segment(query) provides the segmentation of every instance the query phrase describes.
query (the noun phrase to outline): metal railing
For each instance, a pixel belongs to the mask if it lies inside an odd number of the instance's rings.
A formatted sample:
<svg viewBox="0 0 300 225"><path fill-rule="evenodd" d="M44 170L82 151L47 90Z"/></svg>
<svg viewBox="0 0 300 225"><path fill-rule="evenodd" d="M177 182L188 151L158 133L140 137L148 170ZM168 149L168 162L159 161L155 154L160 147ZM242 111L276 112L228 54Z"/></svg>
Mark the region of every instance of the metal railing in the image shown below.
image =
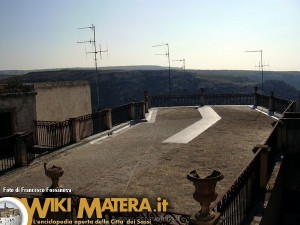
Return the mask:
<svg viewBox="0 0 300 225"><path fill-rule="evenodd" d="M72 140L71 135L73 128L72 120L78 123L78 135L80 140L92 135L97 134L106 130L104 121L107 109L102 111L98 111L94 113L67 120L62 122L54 121L34 121L35 131L35 143L36 147L41 147L47 150L55 150L63 147L67 145L71 144ZM111 109L112 125L113 127L125 122L129 121L132 119L142 119L142 112L143 102L138 102L136 103L132 103L116 107ZM131 111L134 110L134 113Z"/></svg>
<svg viewBox="0 0 300 225"><path fill-rule="evenodd" d="M120 106L113 108L112 109L111 113L112 119L112 126L115 126L130 120L130 110L131 104L127 104L125 105Z"/></svg>
<svg viewBox="0 0 300 225"><path fill-rule="evenodd" d="M93 133L93 121L92 114L88 114L88 115L81 116L76 118L75 120L78 121L79 127L79 135L80 139L82 139L86 137L91 136Z"/></svg>
<svg viewBox="0 0 300 225"><path fill-rule="evenodd" d="M242 224L246 218L254 199L257 195L259 191L260 171L260 157L261 151L258 151L253 159L246 167L237 178L221 196L217 202L212 206L213 209L221 213L225 218L223 225L235 225Z"/></svg>
<svg viewBox="0 0 300 225"><path fill-rule="evenodd" d="M172 95L150 96L146 96L149 101L149 107L161 107L184 106L221 105L252 105L256 104L256 106L260 106L282 114L287 107L288 107L291 102L290 100L283 99L272 96L274 95L271 92L271 96L264 95L256 92L254 93L249 93L227 94L218 94L206 93L202 92L201 94L187 95ZM255 95L257 98L257 102L255 103Z"/></svg>
<svg viewBox="0 0 300 225"><path fill-rule="evenodd" d="M104 123L104 111L99 111L92 114L93 131L93 135L101 132L105 130Z"/></svg>
<svg viewBox="0 0 300 225"><path fill-rule="evenodd" d="M260 188L261 157L262 151L261 147L255 154L252 160L244 169L237 178L218 199L212 207L216 211L220 212L225 218L224 224L242 224L247 216L254 199L259 195ZM69 120L62 122L35 121L36 129L36 140L41 144L48 145L53 148L61 147L70 143L70 133L71 126ZM95 113L79 117L75 119L79 122L80 139L104 130L103 121L104 115L103 110ZM108 218L114 218L130 216L130 218L152 218L157 217L164 218L164 223L152 221L152 224L186 224L190 216L187 215L172 213L159 214L155 213L122 214L118 213L113 214L108 212L103 214ZM127 121L131 119L133 106L135 119L141 119L143 103L133 103L117 107L112 109L112 120L113 126ZM200 101L200 95L190 95L185 97L175 96L156 96L150 97L150 107L163 106L163 104L171 104L175 105L188 104L196 104L196 101ZM210 94L206 96L206 103L215 102L221 104L241 104L241 102L245 102L244 104L250 105L253 100L253 95L248 94L222 95L216 95ZM7 163L2 165L2 171L10 168L14 166L14 156L10 154L15 151L14 149L7 152L2 151L2 146L9 145L14 142L14 135L0 140L1 152L0 150L1 164L3 158L12 164ZM271 133L265 142L271 149L269 156L268 169L268 174L272 172L273 161L276 153L277 135L278 123L276 123ZM294 109L294 102L278 99L274 97L274 107L277 103L278 110L284 108L286 112ZM258 94L258 105L269 107L269 97ZM80 196L70 195L72 199L72 213L76 212ZM75 218L73 214L69 218ZM30 139L30 134L27 138Z"/></svg>
<svg viewBox="0 0 300 225"><path fill-rule="evenodd" d="M158 107L177 106L188 106L199 105L200 103L200 96L198 95L170 95L172 96L166 95L163 95L159 96L150 96L149 101L149 107Z"/></svg>
<svg viewBox="0 0 300 225"><path fill-rule="evenodd" d="M71 143L70 134L70 120L67 120L62 122L44 121L34 121L36 138L35 139L36 143L34 144L41 146L45 146L50 149L55 149L60 148L67 145Z"/></svg>
<svg viewBox="0 0 300 225"><path fill-rule="evenodd" d="M290 108L291 111L294 111L293 106L291 109L290 104L293 102L291 101L286 99L276 98L278 97L273 97L274 105L274 111L279 113L283 113L287 108Z"/></svg>
<svg viewBox="0 0 300 225"><path fill-rule="evenodd" d="M269 96L264 95L260 94L257 94L257 105L260 106L264 107L265 108L269 108Z"/></svg>
<svg viewBox="0 0 300 225"><path fill-rule="evenodd" d="M252 105L254 102L254 94L249 93L231 94L205 94L202 88L201 94L189 95L174 95L152 96L146 96L144 101L147 101L149 107L189 106L194 106L206 104L211 105ZM71 143L71 126L70 119L62 122L52 121L35 121L35 129L36 127L35 135L36 145L43 146L50 149L57 149L65 146ZM74 119L79 123L79 138L81 139L101 132L105 130L104 122L105 116L105 111L99 111L92 114L82 116ZM132 103L116 107L111 109L112 126L115 126L133 119L142 119L143 107L142 102L137 103ZM274 103L274 108L278 111L282 112L289 106L290 100L280 99L272 96ZM257 97L257 105L269 108L270 96L263 95L256 93ZM134 113L131 111L133 106Z"/></svg>
<svg viewBox="0 0 300 225"><path fill-rule="evenodd" d="M261 160L262 148L259 148L254 157L251 161L240 174L237 178L221 196L218 199L212 207L214 210L220 212L225 218L224 225L235 225L242 224L247 218L249 212L249 208L252 207L252 203L258 196L260 192L260 178ZM268 154L268 167L267 176L270 177L274 164L275 157L277 153L276 145L277 143L277 139L278 121L274 126L272 131L267 139L264 144L271 148Z"/></svg>
<svg viewBox="0 0 300 225"><path fill-rule="evenodd" d="M79 125L79 135L80 139L83 139L90 136L101 132L105 130L104 125L104 111L97 111L97 112L90 114L82 116L75 118L75 121L77 121Z"/></svg>
<svg viewBox="0 0 300 225"><path fill-rule="evenodd" d="M138 102L140 103L133 103L134 109L134 116L136 120L142 119L142 102Z"/></svg>
<svg viewBox="0 0 300 225"><path fill-rule="evenodd" d="M33 131L30 131L18 134L14 134L3 138L0 138L0 174L1 174L15 168L19 166L26 165L30 164L36 157L33 146ZM27 161L26 162L22 161L21 156L19 153L24 150L21 148L25 148L24 153L26 156Z"/></svg>
<svg viewBox="0 0 300 225"><path fill-rule="evenodd" d="M252 160L241 173L233 183L217 200L212 207L214 210L220 212L225 218L224 225L228 224L233 225L242 224L248 216L249 210L253 202L258 195L260 191L260 173L261 159L262 149L260 148L255 154L254 158ZM264 144L271 148L268 154L268 161L267 176L270 177L274 164L277 153L277 143L278 123L279 122L275 123L272 131L267 139ZM285 110L285 112L291 111L295 107L295 103L291 102Z"/></svg>
<svg viewBox="0 0 300 225"><path fill-rule="evenodd" d="M190 95L175 95L167 96L169 95L159 96L150 96L149 100L150 100L149 108L150 107L157 107L180 106L195 106L200 105L203 103L207 105L253 105L253 94L249 93L244 93L246 94L206 94L202 95L198 94ZM203 97L203 102L201 102L201 97Z"/></svg>
<svg viewBox="0 0 300 225"><path fill-rule="evenodd" d="M55 121L34 121L35 130L35 134L36 138L35 139L35 144L38 145L43 146L47 146L51 147L54 146L52 135L51 131L53 130L53 126L52 125L59 122Z"/></svg>
<svg viewBox="0 0 300 225"><path fill-rule="evenodd" d="M12 135L2 138L0 138L0 174L14 168L15 166L16 160L15 156L16 148L16 135Z"/></svg>
<svg viewBox="0 0 300 225"><path fill-rule="evenodd" d="M249 93L244 93L246 94L206 94L205 97L205 104L210 105L253 105L253 94Z"/></svg>

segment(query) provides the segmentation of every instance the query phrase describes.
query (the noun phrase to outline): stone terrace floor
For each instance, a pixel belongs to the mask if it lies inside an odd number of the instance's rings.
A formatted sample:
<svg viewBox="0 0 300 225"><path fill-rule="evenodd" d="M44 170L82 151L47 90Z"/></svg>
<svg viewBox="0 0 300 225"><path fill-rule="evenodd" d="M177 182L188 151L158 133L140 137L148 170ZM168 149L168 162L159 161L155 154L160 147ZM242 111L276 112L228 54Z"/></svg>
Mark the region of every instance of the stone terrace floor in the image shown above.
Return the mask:
<svg viewBox="0 0 300 225"><path fill-rule="evenodd" d="M235 179L253 157L252 149L254 145L264 143L272 129L271 123L276 120L247 106L214 106L212 107L222 118L218 122L187 144L161 143L166 139L190 125L199 120L201 116L196 108L163 108L159 109L155 123L143 122L123 130L93 144L89 143L64 151L43 156L27 168L22 168L0 178L1 186L13 188L19 187L34 188L44 188L50 185L51 181L44 174L43 163L48 161L48 166L61 166L65 172L59 182L65 188L71 188L73 193L83 195L95 197L147 197L154 200L159 196L167 199L170 205L168 211L189 214L199 209L199 205L193 198L194 186L186 178L187 172L196 169L200 175L206 175L215 169L221 171L225 178L217 184L217 191L220 195Z"/></svg>

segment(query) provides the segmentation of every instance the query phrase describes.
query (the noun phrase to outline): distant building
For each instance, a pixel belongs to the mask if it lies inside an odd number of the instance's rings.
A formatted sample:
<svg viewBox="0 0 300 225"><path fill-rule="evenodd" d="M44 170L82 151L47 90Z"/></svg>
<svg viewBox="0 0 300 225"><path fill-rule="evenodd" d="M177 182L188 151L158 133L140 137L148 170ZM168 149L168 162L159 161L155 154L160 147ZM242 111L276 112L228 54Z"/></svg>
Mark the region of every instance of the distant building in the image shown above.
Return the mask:
<svg viewBox="0 0 300 225"><path fill-rule="evenodd" d="M86 81L73 81L71 82L56 82L38 83L34 84L34 89L37 93L36 98L36 120L45 121L63 121L68 119L73 118L92 113L91 98L91 92L89 83Z"/></svg>
<svg viewBox="0 0 300 225"><path fill-rule="evenodd" d="M17 225L21 224L21 220L20 211L19 209L11 208L7 207L5 202L4 208L0 208L0 224L11 225Z"/></svg>
<svg viewBox="0 0 300 225"><path fill-rule="evenodd" d="M5 137L18 132L22 132L34 129L34 120L47 121L62 121L92 113L91 98L91 92L89 83L86 81L76 81L74 82L53 82L29 84L25 84L18 88L5 90L5 85L0 85L0 125L1 123L0 138Z"/></svg>
<svg viewBox="0 0 300 225"><path fill-rule="evenodd" d="M33 130L34 126L33 120L37 119L36 118L36 93L34 89L33 85L27 85L17 89L7 89L3 84L0 88L0 122L1 126L0 133L0 138L12 135L14 133L30 130Z"/></svg>

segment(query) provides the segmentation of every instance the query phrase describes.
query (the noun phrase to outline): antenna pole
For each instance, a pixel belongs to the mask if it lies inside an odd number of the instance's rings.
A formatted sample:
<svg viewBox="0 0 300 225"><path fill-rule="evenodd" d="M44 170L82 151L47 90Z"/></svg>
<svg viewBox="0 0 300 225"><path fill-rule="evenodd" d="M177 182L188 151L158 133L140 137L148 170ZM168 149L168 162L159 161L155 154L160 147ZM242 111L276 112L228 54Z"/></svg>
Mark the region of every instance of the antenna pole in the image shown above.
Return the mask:
<svg viewBox="0 0 300 225"><path fill-rule="evenodd" d="M169 96L171 93L171 82L170 67L170 60L169 47L168 43L166 43L168 51L167 53L168 57L169 69Z"/></svg>
<svg viewBox="0 0 300 225"><path fill-rule="evenodd" d="M172 60L175 61L179 61L183 62L183 66L182 66L184 73L185 76L185 59L181 59L179 60Z"/></svg>
<svg viewBox="0 0 300 225"><path fill-rule="evenodd" d="M100 59L101 57L101 52L108 52L108 50L104 51L97 51L96 42L96 38L95 25L94 27L93 23L91 27L87 27L79 28L77 29L91 29L93 32L93 40L77 42L78 43L88 43L93 44L94 50L93 52L86 52L86 54L90 53L94 54L95 68L96 73L95 74L96 87L97 93L97 110L101 109L100 108L99 92L98 79L97 75L98 71L97 64L97 53L100 53Z"/></svg>
<svg viewBox="0 0 300 225"><path fill-rule="evenodd" d="M263 93L263 88L264 78L263 67L265 66L269 66L267 65L263 65L263 60L262 62L263 58L263 50L257 50L255 51L245 51L246 53L251 52L260 52L261 56L261 64L260 65L262 74L261 72L261 74L262 78L261 76L261 83L262 81L261 88Z"/></svg>
<svg viewBox="0 0 300 225"><path fill-rule="evenodd" d="M96 42L95 31L95 27L92 23L92 28L93 32L94 36L93 34L94 40L93 42L94 46L94 56L95 64L96 74L97 72L97 57Z"/></svg>
<svg viewBox="0 0 300 225"><path fill-rule="evenodd" d="M93 23L91 27L87 27L77 28L80 29L91 29L93 32L93 40L86 41L76 42L79 43L88 43L93 44L94 48L94 52L87 52L89 53L93 53L94 55L95 67L96 73L97 71L97 57L96 42L96 38L95 25L94 27Z"/></svg>
<svg viewBox="0 0 300 225"><path fill-rule="evenodd" d="M168 90L169 88L168 93L170 97L171 91L171 81L170 66L170 59L169 48L169 44L167 43L164 44L161 44L152 46L152 47L167 46L167 52L166 54L162 54L160 55L164 55L168 56L169 72L169 86Z"/></svg>
<svg viewBox="0 0 300 225"><path fill-rule="evenodd" d="M262 76L262 93L263 91L263 84L264 80L263 67L263 60L262 62L263 55L263 51L262 50L260 51L261 55L261 62Z"/></svg>

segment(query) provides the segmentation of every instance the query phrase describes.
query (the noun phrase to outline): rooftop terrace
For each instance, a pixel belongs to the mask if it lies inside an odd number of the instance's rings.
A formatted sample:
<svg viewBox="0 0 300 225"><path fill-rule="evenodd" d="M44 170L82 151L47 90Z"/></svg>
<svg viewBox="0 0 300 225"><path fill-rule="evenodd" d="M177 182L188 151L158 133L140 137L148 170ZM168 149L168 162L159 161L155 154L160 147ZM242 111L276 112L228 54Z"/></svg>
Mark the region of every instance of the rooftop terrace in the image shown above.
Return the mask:
<svg viewBox="0 0 300 225"><path fill-rule="evenodd" d="M222 118L216 123L187 143L163 142L203 118L196 107L158 108L156 119L152 117L149 121L136 124L122 129L105 138L96 139L90 138L88 143L80 143L60 150L44 156L38 159L29 167L16 170L0 178L0 182L8 187L43 188L50 186L50 180L44 176L43 162L47 162L51 165L61 166L65 172L60 181L64 188L71 188L73 193L95 197L131 196L135 197L139 196L154 199L159 196L168 199L170 205L168 210L175 212L191 214L200 205L193 198L194 187L186 178L186 174L196 168L199 174L204 175L216 169L224 173L224 178L217 186L217 193L221 193L234 181L241 171L254 157L252 150L256 144L262 144L272 131L272 123L275 119L248 106L212 106L211 108ZM152 112L157 110L152 108Z"/></svg>

